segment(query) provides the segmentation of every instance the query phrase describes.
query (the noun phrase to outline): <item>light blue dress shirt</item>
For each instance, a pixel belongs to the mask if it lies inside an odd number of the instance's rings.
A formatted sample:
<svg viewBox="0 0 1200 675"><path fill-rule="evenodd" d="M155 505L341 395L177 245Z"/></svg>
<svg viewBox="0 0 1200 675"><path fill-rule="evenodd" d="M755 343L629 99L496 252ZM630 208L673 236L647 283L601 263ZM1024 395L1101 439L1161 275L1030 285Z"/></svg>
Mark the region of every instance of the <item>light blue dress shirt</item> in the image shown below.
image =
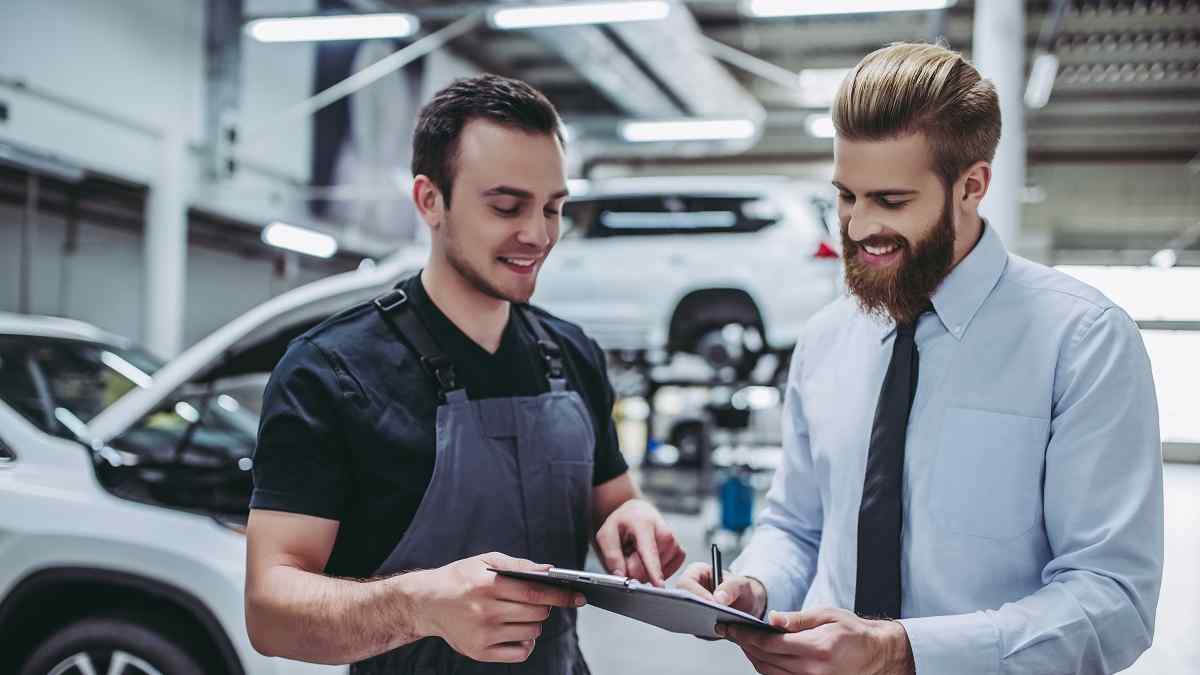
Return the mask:
<svg viewBox="0 0 1200 675"><path fill-rule="evenodd" d="M918 320L919 380L908 428L903 484L902 617L920 675L984 675L994 673L1111 673L1128 666L1151 644L1163 562L1163 501L1159 421L1150 364L1135 322L1101 293L1064 274L1008 253L997 235L987 226L975 248L945 279L931 301L935 309ZM879 393L892 350L894 323L866 316L849 296L824 309L809 322L795 350L786 391L783 464L777 472L749 546L733 565L734 571L763 581L770 609L788 611L829 606L854 609L858 520L870 434Z"/></svg>

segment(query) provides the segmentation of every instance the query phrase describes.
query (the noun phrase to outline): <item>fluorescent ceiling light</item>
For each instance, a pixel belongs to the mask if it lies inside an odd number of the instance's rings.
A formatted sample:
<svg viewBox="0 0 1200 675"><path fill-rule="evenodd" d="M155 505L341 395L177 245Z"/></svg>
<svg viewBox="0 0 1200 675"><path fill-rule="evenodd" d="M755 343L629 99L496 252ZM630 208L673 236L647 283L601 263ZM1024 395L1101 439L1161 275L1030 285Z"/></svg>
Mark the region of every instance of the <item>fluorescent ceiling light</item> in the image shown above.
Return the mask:
<svg viewBox="0 0 1200 675"><path fill-rule="evenodd" d="M806 120L806 129L811 136L819 138L834 138L836 131L831 115L810 115Z"/></svg>
<svg viewBox="0 0 1200 675"><path fill-rule="evenodd" d="M745 119L686 119L682 120L642 121L623 122L620 127L621 136L627 141L632 142L719 140L736 140L750 138L757 132L757 126L753 121Z"/></svg>
<svg viewBox="0 0 1200 675"><path fill-rule="evenodd" d="M407 37L416 33L419 27L419 19L413 15L400 13L297 17L260 19L252 21L245 26L245 32L260 42L290 42L313 41L354 40Z"/></svg>
<svg viewBox="0 0 1200 675"><path fill-rule="evenodd" d="M330 258L338 251L337 241L331 236L316 231L290 225L280 222L275 222L263 229L262 240L266 243L276 247L323 258Z"/></svg>
<svg viewBox="0 0 1200 675"><path fill-rule="evenodd" d="M641 1L573 3L496 8L489 11L489 22L494 28L506 30L575 25L657 20L665 19L671 12L670 3L662 0Z"/></svg>
<svg viewBox="0 0 1200 675"><path fill-rule="evenodd" d="M752 16L759 17L804 16L932 10L943 9L953 4L954 0L743 0L742 13Z"/></svg>
<svg viewBox="0 0 1200 675"><path fill-rule="evenodd" d="M569 193L572 198L584 196L588 194L590 190L590 181L587 179L578 178L576 179L568 179L567 184Z"/></svg>
<svg viewBox="0 0 1200 675"><path fill-rule="evenodd" d="M1156 268L1165 269L1173 267L1177 264L1178 256L1174 250L1169 248L1160 250L1153 255L1150 260L1150 264Z"/></svg>
<svg viewBox="0 0 1200 675"><path fill-rule="evenodd" d="M832 105L837 90L841 83L850 72L852 68L810 68L799 71L798 78L799 86L798 99L800 104L807 107L813 107L826 108Z"/></svg>
<svg viewBox="0 0 1200 675"><path fill-rule="evenodd" d="M1057 76L1059 63L1057 57L1050 53L1039 53L1033 62L1024 96L1025 104L1032 109L1039 109L1045 106L1049 100L1054 83Z"/></svg>

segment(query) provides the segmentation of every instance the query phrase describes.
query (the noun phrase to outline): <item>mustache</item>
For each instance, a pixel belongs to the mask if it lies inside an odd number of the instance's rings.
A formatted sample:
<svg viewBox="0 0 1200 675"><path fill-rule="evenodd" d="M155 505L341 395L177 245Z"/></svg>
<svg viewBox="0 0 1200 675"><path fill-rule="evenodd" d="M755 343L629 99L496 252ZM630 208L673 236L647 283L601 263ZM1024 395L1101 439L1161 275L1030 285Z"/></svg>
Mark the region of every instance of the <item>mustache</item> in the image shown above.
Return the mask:
<svg viewBox="0 0 1200 675"><path fill-rule="evenodd" d="M873 235L861 240L854 240L844 233L844 244L848 243L854 248L859 248L867 246L878 248L885 248L893 246L901 248L909 248L910 244L905 237L898 235Z"/></svg>

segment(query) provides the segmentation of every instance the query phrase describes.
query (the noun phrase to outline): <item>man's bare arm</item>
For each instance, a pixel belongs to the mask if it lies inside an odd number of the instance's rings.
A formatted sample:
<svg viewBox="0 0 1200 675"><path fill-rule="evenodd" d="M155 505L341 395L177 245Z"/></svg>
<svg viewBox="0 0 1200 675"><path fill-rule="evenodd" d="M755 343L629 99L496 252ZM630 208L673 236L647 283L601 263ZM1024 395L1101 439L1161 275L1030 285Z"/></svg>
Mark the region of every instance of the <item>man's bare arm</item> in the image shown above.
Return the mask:
<svg viewBox="0 0 1200 675"><path fill-rule="evenodd" d="M246 618L251 644L263 654L319 663L349 663L392 649L420 638L411 608L415 580L405 574L372 581L333 578L322 575L339 528L339 522L310 516L274 511L252 510L248 527Z"/></svg>
<svg viewBox="0 0 1200 675"><path fill-rule="evenodd" d="M248 530L246 601L247 627L253 646L263 654L319 663L338 664L352 663L391 650L424 637L440 636L456 651L478 661L517 663L527 660L551 607L580 606L584 598L566 590L500 577L487 569L539 570L550 567L496 553L461 560L437 569L412 572L374 580L351 580L323 576L339 525L336 521L282 512L252 510Z"/></svg>

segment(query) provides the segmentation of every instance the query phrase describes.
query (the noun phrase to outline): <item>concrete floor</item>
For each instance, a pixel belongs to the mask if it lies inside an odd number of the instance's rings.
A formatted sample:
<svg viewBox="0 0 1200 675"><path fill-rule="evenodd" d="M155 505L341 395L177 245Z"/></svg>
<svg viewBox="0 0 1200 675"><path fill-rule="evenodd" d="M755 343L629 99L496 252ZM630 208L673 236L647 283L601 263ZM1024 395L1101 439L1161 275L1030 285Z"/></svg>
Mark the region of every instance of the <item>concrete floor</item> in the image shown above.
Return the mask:
<svg viewBox="0 0 1200 675"><path fill-rule="evenodd" d="M1155 645L1126 673L1136 675L1182 675L1200 672L1200 603L1200 465L1168 464L1165 471L1166 541L1167 553L1163 587L1158 610ZM585 607L580 614L580 633L582 648L595 675L631 675L645 673L660 675L733 674L754 672L737 648L729 642L705 642L692 637L673 634L597 609ZM689 560L703 560L706 554L704 531L709 522L707 518L667 515L689 554Z"/></svg>

